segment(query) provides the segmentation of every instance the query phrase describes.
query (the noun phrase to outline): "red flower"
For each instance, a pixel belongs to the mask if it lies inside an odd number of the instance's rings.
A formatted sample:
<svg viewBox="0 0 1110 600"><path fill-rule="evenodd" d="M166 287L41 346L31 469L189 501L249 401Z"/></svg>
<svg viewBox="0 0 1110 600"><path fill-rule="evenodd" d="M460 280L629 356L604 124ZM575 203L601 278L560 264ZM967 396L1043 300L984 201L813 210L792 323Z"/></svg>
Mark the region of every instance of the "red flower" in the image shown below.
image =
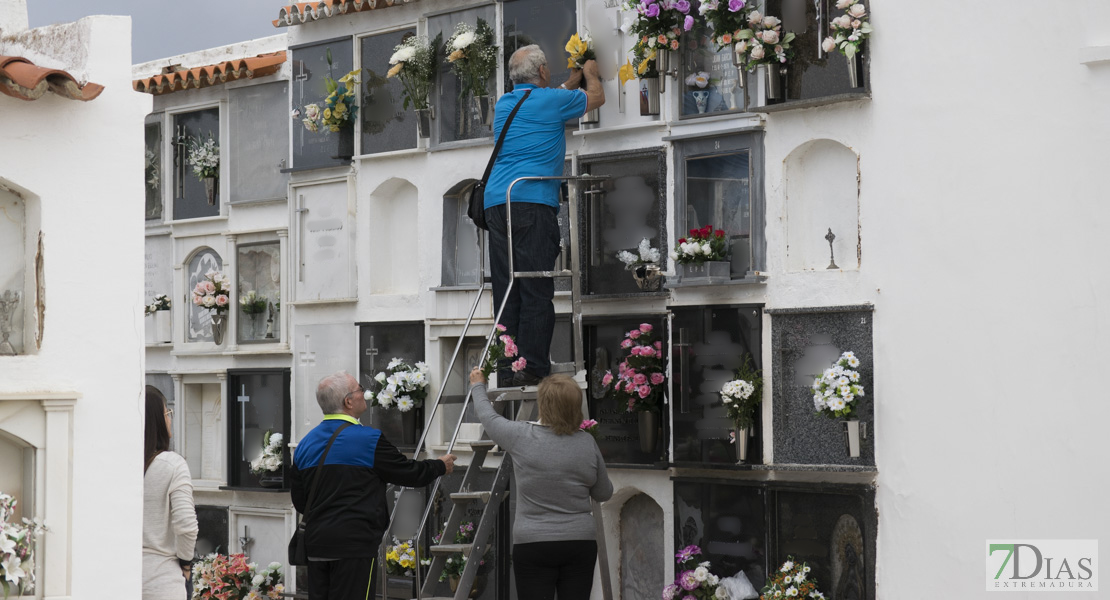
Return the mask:
<svg viewBox="0 0 1110 600"><path fill-rule="evenodd" d="M715 236L717 237L721 237L725 236L725 232L722 230L719 229L715 231Z"/></svg>
<svg viewBox="0 0 1110 600"><path fill-rule="evenodd" d="M690 229L688 233L692 236L695 236L700 232L696 229Z"/></svg>
<svg viewBox="0 0 1110 600"><path fill-rule="evenodd" d="M681 244L686 243L687 241L687 239L685 238L681 238L677 241Z"/></svg>

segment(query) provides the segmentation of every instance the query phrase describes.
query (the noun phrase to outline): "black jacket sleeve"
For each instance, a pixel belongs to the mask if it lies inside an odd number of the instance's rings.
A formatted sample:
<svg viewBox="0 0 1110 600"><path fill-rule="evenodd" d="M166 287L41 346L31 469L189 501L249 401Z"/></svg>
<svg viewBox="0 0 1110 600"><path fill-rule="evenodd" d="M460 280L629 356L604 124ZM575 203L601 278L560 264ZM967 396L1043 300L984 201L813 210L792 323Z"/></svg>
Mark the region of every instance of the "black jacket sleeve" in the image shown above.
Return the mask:
<svg viewBox="0 0 1110 600"><path fill-rule="evenodd" d="M436 459L422 460L418 461L410 459L400 453L395 446L383 436L378 441L374 459L374 470L383 481L408 487L421 487L432 483L434 479L446 474L446 466L443 461Z"/></svg>
<svg viewBox="0 0 1110 600"><path fill-rule="evenodd" d="M307 498L306 481L301 470L294 465L290 470L290 490L292 502L296 510L303 514Z"/></svg>

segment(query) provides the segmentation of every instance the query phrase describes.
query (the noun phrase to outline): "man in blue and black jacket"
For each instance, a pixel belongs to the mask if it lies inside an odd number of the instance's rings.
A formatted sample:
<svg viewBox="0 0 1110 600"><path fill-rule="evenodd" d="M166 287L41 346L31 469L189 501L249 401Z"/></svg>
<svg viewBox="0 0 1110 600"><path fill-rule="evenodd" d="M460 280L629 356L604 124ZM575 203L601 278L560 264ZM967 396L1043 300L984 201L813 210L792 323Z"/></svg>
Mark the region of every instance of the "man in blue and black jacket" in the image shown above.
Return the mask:
<svg viewBox="0 0 1110 600"><path fill-rule="evenodd" d="M340 372L323 378L315 392L325 419L299 442L295 452L291 477L291 494L295 509L304 514L312 485L318 486L313 505L305 516L305 545L308 557L309 599L314 600L344 600L373 597L370 591L374 560L389 519L385 493L387 483L411 487L427 486L436 478L452 472L456 456L448 454L440 458L419 461L408 459L375 428L363 426L357 420L368 409L363 388L348 373ZM352 423L337 436L322 467L317 467L333 434L345 422ZM319 478L313 483L316 468L322 468Z"/></svg>

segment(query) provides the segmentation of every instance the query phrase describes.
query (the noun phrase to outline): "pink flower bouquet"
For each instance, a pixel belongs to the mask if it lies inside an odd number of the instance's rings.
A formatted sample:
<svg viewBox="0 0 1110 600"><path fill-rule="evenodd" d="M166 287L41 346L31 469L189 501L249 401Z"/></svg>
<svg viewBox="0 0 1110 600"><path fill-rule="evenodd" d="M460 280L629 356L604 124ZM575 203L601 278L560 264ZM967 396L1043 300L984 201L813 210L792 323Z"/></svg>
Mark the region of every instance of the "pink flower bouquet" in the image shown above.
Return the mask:
<svg viewBox="0 0 1110 600"><path fill-rule="evenodd" d="M513 337L505 334L506 327L498 323L497 328L496 338L491 344L486 358L481 367L482 373L487 379L493 371L499 368L498 364L501 359L517 358L511 362L511 371L520 373L527 365L527 360L523 357L519 357L519 350Z"/></svg>
<svg viewBox="0 0 1110 600"><path fill-rule="evenodd" d="M192 292L192 301L194 305L210 309L219 313L228 311L230 304L230 279L220 271L210 270L205 275L203 280L198 281Z"/></svg>
<svg viewBox="0 0 1110 600"><path fill-rule="evenodd" d="M616 376L608 370L602 379L602 386L607 390L621 403L627 405L628 412L649 411L658 411L663 403L666 378L663 357L662 342L653 340L653 325L643 322L638 328L627 332L620 346L628 351L628 356L620 363Z"/></svg>

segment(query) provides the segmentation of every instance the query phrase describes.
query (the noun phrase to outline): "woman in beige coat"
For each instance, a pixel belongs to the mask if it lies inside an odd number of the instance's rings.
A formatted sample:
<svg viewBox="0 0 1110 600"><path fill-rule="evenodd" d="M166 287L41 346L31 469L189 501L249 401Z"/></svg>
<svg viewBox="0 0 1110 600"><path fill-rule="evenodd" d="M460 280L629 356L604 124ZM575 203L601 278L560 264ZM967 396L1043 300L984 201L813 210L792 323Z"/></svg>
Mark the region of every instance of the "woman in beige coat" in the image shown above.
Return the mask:
<svg viewBox="0 0 1110 600"><path fill-rule="evenodd" d="M163 398L148 394L146 398L144 499L143 524L143 600L181 600L186 597L186 580L190 574L189 562L193 557L198 528L193 498L193 491L189 469L183 457L169 450L172 411L166 408Z"/></svg>

